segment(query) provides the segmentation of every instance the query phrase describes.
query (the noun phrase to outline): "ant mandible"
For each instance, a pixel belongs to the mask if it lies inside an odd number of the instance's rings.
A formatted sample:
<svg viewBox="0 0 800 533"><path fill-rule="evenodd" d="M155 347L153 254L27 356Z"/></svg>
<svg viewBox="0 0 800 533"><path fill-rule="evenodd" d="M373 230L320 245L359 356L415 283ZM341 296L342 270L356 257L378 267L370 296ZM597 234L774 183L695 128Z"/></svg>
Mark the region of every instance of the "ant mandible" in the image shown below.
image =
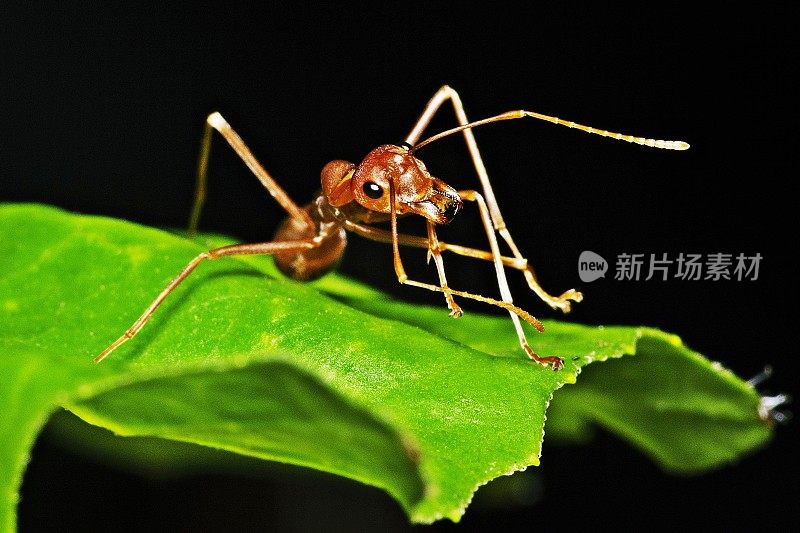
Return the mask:
<svg viewBox="0 0 800 533"><path fill-rule="evenodd" d="M381 145L371 151L358 165L342 160L330 161L321 171L322 192L309 204L299 208L256 159L241 138L217 111L207 117L198 166L196 194L189 225L189 236L195 236L203 203L212 135L216 129L289 215L276 232L273 241L225 246L200 253L163 290L128 330L95 358L97 363L139 332L165 298L204 261L227 256L271 254L281 272L296 280L315 280L335 267L346 246L346 230L377 242L392 243L394 267L399 283L443 293L451 316L458 317L463 313L453 296L481 301L508 310L521 347L532 360L556 370L564 365L559 356L541 357L529 346L520 319L542 332L544 327L537 319L514 304L503 267L521 270L532 291L551 307L568 313L572 302L580 302L583 294L571 288L559 296L549 295L539 284L533 270L515 244L502 217L471 128L499 121L529 117L616 139L662 149L684 150L690 147L686 142L648 139L601 130L531 111L517 110L469 123L457 91L443 85L430 100L411 131L400 145ZM482 194L475 190L457 190L430 174L424 164L413 155L424 146L456 132L462 132L481 184ZM445 251L494 263L501 300L450 288L447 283L442 256ZM450 223L461 209L464 201L476 202L489 245L489 251L438 241L436 226ZM438 270L439 286L409 279L401 262L400 245L427 249ZM421 135L441 106L447 99L453 105L459 126L439 133L419 143ZM397 232L397 218L413 214L424 217L427 224L427 238ZM501 255L497 235L501 237L511 251L511 256ZM390 230L374 227L374 223L389 221Z"/></svg>

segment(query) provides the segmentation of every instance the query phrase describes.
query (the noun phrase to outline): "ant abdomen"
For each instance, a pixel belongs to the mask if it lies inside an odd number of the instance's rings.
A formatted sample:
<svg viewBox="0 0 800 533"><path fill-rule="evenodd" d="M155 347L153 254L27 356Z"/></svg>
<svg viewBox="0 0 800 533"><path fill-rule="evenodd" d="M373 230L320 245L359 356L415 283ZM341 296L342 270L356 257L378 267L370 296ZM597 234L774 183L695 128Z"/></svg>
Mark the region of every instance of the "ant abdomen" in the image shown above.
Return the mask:
<svg viewBox="0 0 800 533"><path fill-rule="evenodd" d="M336 268L341 260L347 241L346 232L339 224L327 222L320 222L320 228L312 227L292 217L287 217L281 224L275 233L274 240L278 242L299 241L316 238L320 239L320 246L302 251L278 252L273 253L275 264L284 275L299 281L309 281L317 279Z"/></svg>

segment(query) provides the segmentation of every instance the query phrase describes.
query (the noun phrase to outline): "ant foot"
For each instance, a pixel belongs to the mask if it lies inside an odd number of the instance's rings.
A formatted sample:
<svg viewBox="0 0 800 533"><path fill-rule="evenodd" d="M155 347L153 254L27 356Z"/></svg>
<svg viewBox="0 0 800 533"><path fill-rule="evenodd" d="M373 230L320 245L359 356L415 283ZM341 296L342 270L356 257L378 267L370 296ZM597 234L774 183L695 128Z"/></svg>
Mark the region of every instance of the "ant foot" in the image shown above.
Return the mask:
<svg viewBox="0 0 800 533"><path fill-rule="evenodd" d="M556 356L552 356L542 357L537 354L526 344L523 347L530 358L543 366L552 365L552 369L555 371L560 370L564 365L564 360Z"/></svg>
<svg viewBox="0 0 800 533"><path fill-rule="evenodd" d="M552 299L549 303L552 308L561 310L565 314L569 313L571 309L571 302L580 302L584 299L582 293L573 289L569 289L558 297Z"/></svg>
<svg viewBox="0 0 800 533"><path fill-rule="evenodd" d="M551 364L554 371L557 371L563 368L565 362L560 358L555 356L546 357L540 358L539 363L544 365Z"/></svg>

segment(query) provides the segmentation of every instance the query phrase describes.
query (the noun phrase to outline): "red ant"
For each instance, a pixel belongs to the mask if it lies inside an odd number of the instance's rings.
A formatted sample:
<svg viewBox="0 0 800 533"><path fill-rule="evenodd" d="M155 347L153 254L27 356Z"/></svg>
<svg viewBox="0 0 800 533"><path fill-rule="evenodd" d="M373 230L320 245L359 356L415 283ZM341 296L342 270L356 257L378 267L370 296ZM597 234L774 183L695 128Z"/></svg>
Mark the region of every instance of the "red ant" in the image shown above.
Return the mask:
<svg viewBox="0 0 800 533"><path fill-rule="evenodd" d="M138 333L164 299L203 261L220 257L253 254L272 254L280 271L293 279L310 280L318 278L336 266L346 246L346 230L372 240L392 244L394 269L400 283L443 293L451 316L458 317L463 313L453 296L477 300L508 310L522 348L532 360L557 370L564 365L559 356L541 357L528 345L520 318L542 332L543 325L526 311L514 305L504 270L509 267L522 271L531 290L550 306L567 314L572 302L580 302L583 294L573 289L553 297L541 288L532 269L515 244L502 217L472 131L475 127L499 121L530 117L604 136L657 148L683 150L690 148L686 142L648 139L601 130L531 111L517 110L469 123L458 94L450 87L442 86L428 103L412 130L400 145L381 145L369 152L359 165L338 159L325 165L321 173L322 193L306 206L299 207L260 164L240 137L217 111L208 116L202 141L197 177L196 195L189 225L189 236L195 235L205 195L205 185L213 131L219 132L289 215L269 242L223 246L199 254L167 286L125 333L94 358L97 363ZM481 183L482 193L474 190L456 190L431 174L415 154L422 147L457 132L462 132ZM443 251L494 262L501 300L454 289L448 286L442 258ZM489 246L489 251L438 241L436 226L450 223L462 208L464 201L477 203ZM425 248L438 269L439 285L409 280L401 261L399 245ZM447 99L451 102L460 125L418 142L433 116ZM412 214L424 217L427 223L427 238L397 232L397 218ZM497 235L501 237L511 251L511 256L501 255ZM374 227L374 223L390 221L390 230Z"/></svg>

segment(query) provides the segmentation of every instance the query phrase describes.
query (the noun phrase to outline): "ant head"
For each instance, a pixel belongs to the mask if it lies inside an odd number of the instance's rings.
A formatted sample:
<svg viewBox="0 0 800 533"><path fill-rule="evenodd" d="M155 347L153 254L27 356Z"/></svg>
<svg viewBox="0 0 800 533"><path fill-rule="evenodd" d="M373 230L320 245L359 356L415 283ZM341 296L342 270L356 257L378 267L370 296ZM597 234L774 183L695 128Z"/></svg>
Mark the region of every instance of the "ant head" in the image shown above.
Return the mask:
<svg viewBox="0 0 800 533"><path fill-rule="evenodd" d="M424 164L403 147L394 145L382 145L372 150L358 166L348 162L337 160L329 163L322 169L322 183L323 191L331 205L338 207L354 201L371 211L390 214L390 183L394 190L397 214L416 213L437 224L448 224L462 207L462 202L456 190L429 174Z"/></svg>

